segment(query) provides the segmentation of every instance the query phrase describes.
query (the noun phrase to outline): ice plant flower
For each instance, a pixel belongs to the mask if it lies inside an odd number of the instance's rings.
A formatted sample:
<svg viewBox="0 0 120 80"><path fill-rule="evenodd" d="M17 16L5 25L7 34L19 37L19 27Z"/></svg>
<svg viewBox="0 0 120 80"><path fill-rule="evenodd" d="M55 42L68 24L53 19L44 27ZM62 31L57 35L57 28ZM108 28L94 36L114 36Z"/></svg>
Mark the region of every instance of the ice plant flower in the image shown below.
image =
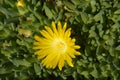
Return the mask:
<svg viewBox="0 0 120 80"><path fill-rule="evenodd" d="M24 4L23 0L19 0L17 3L17 6L22 7L24 6Z"/></svg>
<svg viewBox="0 0 120 80"><path fill-rule="evenodd" d="M41 62L43 66L45 66L47 68L51 68L53 69L57 67L58 65L59 70L62 70L63 67L66 62L69 66L73 67L72 58L74 58L77 56L75 55L80 55L80 52L79 52L75 50L80 48L80 46L76 45L75 46L75 41L74 37L73 39L70 37L71 33L71 28L68 28L67 30L67 23L65 22L63 26L63 28L60 21L59 21L57 25L57 27L55 23L56 22L52 22L52 27L50 28L49 26L45 26L45 30L40 31L40 32L42 35L42 37L35 35L34 38L36 41L35 40L33 49L37 50L34 54L38 56L38 60L39 59L43 61Z"/></svg>

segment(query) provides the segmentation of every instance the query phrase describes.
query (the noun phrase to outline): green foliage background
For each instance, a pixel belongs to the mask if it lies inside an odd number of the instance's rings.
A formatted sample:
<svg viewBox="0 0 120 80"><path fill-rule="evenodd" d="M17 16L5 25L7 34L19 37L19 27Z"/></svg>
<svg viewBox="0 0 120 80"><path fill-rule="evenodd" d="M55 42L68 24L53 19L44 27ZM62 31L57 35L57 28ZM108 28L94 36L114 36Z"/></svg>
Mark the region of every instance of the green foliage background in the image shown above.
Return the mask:
<svg viewBox="0 0 120 80"><path fill-rule="evenodd" d="M17 0L0 0L0 80L51 80L97 80L119 80L120 78L120 1L118 0L24 0L24 5L23 7L19 7L15 4L17 4ZM68 23L68 27L72 27L72 33L71 37L75 37L77 41L76 40L76 44L80 45L81 47L80 51L82 55L73 60L74 66L73 68L70 67L66 65L65 66L62 71L57 70L59 69L55 69L53 70L44 68L34 54L34 50L32 49L34 40L33 37L36 34L40 35L39 31L43 29L45 25L51 25L51 21L55 21L56 22L61 21L63 24L65 21ZM20 31L20 29L24 29L24 31ZM31 33L27 33L27 31L31 31Z"/></svg>

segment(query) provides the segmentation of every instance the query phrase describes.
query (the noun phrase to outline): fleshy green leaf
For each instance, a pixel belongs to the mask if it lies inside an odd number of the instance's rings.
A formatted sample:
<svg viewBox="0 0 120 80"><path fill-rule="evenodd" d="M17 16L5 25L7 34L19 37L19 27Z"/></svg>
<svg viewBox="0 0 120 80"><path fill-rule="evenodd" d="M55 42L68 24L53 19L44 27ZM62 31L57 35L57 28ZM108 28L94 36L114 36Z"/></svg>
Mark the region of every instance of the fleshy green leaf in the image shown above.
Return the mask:
<svg viewBox="0 0 120 80"><path fill-rule="evenodd" d="M17 67L21 66L20 65L28 67L30 66L30 64L27 60L23 59L23 60L18 59L14 59L13 61L12 59L12 63Z"/></svg>
<svg viewBox="0 0 120 80"><path fill-rule="evenodd" d="M36 74L39 75L40 75L41 71L40 66L37 65L39 64L34 64L34 69Z"/></svg>
<svg viewBox="0 0 120 80"><path fill-rule="evenodd" d="M53 16L53 13L51 11L47 6L45 3L44 6L45 13L50 20Z"/></svg>

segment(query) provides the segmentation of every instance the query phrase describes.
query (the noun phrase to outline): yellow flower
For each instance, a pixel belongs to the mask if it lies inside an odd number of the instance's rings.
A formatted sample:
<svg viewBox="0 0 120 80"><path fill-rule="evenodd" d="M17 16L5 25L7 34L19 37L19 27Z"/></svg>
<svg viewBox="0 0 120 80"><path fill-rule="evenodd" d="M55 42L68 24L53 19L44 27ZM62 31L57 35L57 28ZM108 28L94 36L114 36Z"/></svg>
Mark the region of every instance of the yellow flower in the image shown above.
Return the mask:
<svg viewBox="0 0 120 80"><path fill-rule="evenodd" d="M79 52L75 50L80 48L80 46L76 45L75 44L75 39L71 39L70 34L71 36L71 28L67 29L66 30L67 26L67 23L64 23L64 25L62 28L61 22L58 22L57 26L56 27L55 22L52 22L52 28L48 27L50 26L45 26L45 30L40 31L40 33L41 33L43 37L40 37L36 35L34 37L35 40L33 49L37 49L38 51L37 50L34 54L38 56L38 59L42 59L42 62L41 62L43 65L44 66L47 68L51 68L53 69L57 67L58 65L59 70L62 70L63 66L64 66L65 62L70 66L73 67L72 58L75 58L76 55L80 55L80 52Z"/></svg>
<svg viewBox="0 0 120 80"><path fill-rule="evenodd" d="M19 0L17 3L17 6L22 7L24 6L24 4L23 0Z"/></svg>

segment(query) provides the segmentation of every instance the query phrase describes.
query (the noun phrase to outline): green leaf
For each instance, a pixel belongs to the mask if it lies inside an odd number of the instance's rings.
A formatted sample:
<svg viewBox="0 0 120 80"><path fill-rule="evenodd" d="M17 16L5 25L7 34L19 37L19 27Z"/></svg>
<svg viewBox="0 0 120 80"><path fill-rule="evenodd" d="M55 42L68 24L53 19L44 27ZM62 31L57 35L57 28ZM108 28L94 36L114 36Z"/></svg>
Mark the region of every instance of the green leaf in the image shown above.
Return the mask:
<svg viewBox="0 0 120 80"><path fill-rule="evenodd" d="M53 70L53 74L57 77L58 76L58 72L54 71Z"/></svg>
<svg viewBox="0 0 120 80"><path fill-rule="evenodd" d="M74 71L72 74L72 75L74 79L75 80L77 80L77 72Z"/></svg>
<svg viewBox="0 0 120 80"><path fill-rule="evenodd" d="M111 56L115 56L115 52L114 48L111 47L109 50L109 52Z"/></svg>
<svg viewBox="0 0 120 80"><path fill-rule="evenodd" d="M103 18L102 14L103 16L103 11L101 11L92 18L96 21L101 21L99 22L103 23Z"/></svg>
<svg viewBox="0 0 120 80"><path fill-rule="evenodd" d="M43 8L45 11L45 13L50 20L53 16L53 13L51 11L47 6L45 3Z"/></svg>
<svg viewBox="0 0 120 80"><path fill-rule="evenodd" d="M96 37L97 35L95 31L91 29L90 31L89 29L89 37L91 38L92 37Z"/></svg>
<svg viewBox="0 0 120 80"><path fill-rule="evenodd" d="M56 22L57 22L62 19L63 15L63 10L60 10L57 18L55 21Z"/></svg>
<svg viewBox="0 0 120 80"><path fill-rule="evenodd" d="M80 4L80 0L71 0L71 2L72 2L76 5Z"/></svg>
<svg viewBox="0 0 120 80"><path fill-rule="evenodd" d="M63 1L66 7L67 7L72 10L75 10L76 6L71 3L67 1Z"/></svg>
<svg viewBox="0 0 120 80"><path fill-rule="evenodd" d="M103 35L103 39L105 40L109 40L109 35Z"/></svg>
<svg viewBox="0 0 120 80"><path fill-rule="evenodd" d="M82 20L80 14L79 16L75 16L76 21L79 21L77 22L82 23Z"/></svg>
<svg viewBox="0 0 120 80"><path fill-rule="evenodd" d="M91 52L89 46L86 46L85 49L85 55L88 56L92 53Z"/></svg>
<svg viewBox="0 0 120 80"><path fill-rule="evenodd" d="M119 9L115 11L114 14L120 14L120 9Z"/></svg>
<svg viewBox="0 0 120 80"><path fill-rule="evenodd" d="M0 25L0 30L1 30L5 27L3 25Z"/></svg>
<svg viewBox="0 0 120 80"><path fill-rule="evenodd" d="M84 71L80 73L86 78L89 79L89 75L88 71Z"/></svg>
<svg viewBox="0 0 120 80"><path fill-rule="evenodd" d="M95 0L91 0L91 2L92 12L95 12L96 10L96 1Z"/></svg>
<svg viewBox="0 0 120 80"><path fill-rule="evenodd" d="M20 59L22 60L18 59L14 59L10 61L17 67L21 66L20 65L28 67L30 66L30 64L27 60L23 59L24 60Z"/></svg>
<svg viewBox="0 0 120 80"><path fill-rule="evenodd" d="M60 6L58 7L62 6L62 1L58 1L56 2L57 6Z"/></svg>
<svg viewBox="0 0 120 80"><path fill-rule="evenodd" d="M116 31L119 30L119 26L120 24L119 23L115 23L115 24L111 26L112 30L112 31Z"/></svg>
<svg viewBox="0 0 120 80"><path fill-rule="evenodd" d="M26 8L18 7L19 15L25 15L28 11L28 9Z"/></svg>
<svg viewBox="0 0 120 80"><path fill-rule="evenodd" d="M101 55L101 54L103 50L103 49L102 45L98 45L100 46L97 46L96 53L97 55Z"/></svg>
<svg viewBox="0 0 120 80"><path fill-rule="evenodd" d="M7 18L9 14L10 16L11 12L10 14L9 11L5 9L5 8L0 6L0 12L3 13Z"/></svg>
<svg viewBox="0 0 120 80"><path fill-rule="evenodd" d="M11 73L12 70L7 70L4 68L0 67L0 74L4 74Z"/></svg>
<svg viewBox="0 0 120 80"><path fill-rule="evenodd" d="M101 72L103 77L108 77L108 73L107 75L108 72L106 70Z"/></svg>
<svg viewBox="0 0 120 80"><path fill-rule="evenodd" d="M98 78L98 71L94 65L94 70L90 73L94 78Z"/></svg>
<svg viewBox="0 0 120 80"><path fill-rule="evenodd" d="M81 14L81 17L84 23L87 24L88 19L89 19L87 14L84 12L79 13Z"/></svg>
<svg viewBox="0 0 120 80"><path fill-rule="evenodd" d="M120 52L120 45L116 47L115 50L119 50Z"/></svg>
<svg viewBox="0 0 120 80"><path fill-rule="evenodd" d="M5 0L0 0L0 5L3 5L3 1Z"/></svg>
<svg viewBox="0 0 120 80"><path fill-rule="evenodd" d="M7 50L2 49L1 52L2 54L9 58L10 56L11 58L11 53Z"/></svg>
<svg viewBox="0 0 120 80"><path fill-rule="evenodd" d="M18 19L18 17L12 17L14 18L9 18L4 20L5 24L12 23L19 22Z"/></svg>
<svg viewBox="0 0 120 80"><path fill-rule="evenodd" d="M0 13L3 13L8 19L9 16L14 17L14 16L18 16L18 12L16 10L16 12L10 9L9 10L1 6L0 7Z"/></svg>
<svg viewBox="0 0 120 80"><path fill-rule="evenodd" d="M41 71L40 65L39 67L38 64L34 63L34 69L36 74L39 75L40 75Z"/></svg>
<svg viewBox="0 0 120 80"><path fill-rule="evenodd" d="M98 24L100 25L97 25L97 30L98 28L100 37L102 37L104 32L105 31L101 29L103 29L103 25L102 24Z"/></svg>
<svg viewBox="0 0 120 80"><path fill-rule="evenodd" d="M83 32L87 32L89 30L88 27L89 26L83 25L82 28Z"/></svg>

